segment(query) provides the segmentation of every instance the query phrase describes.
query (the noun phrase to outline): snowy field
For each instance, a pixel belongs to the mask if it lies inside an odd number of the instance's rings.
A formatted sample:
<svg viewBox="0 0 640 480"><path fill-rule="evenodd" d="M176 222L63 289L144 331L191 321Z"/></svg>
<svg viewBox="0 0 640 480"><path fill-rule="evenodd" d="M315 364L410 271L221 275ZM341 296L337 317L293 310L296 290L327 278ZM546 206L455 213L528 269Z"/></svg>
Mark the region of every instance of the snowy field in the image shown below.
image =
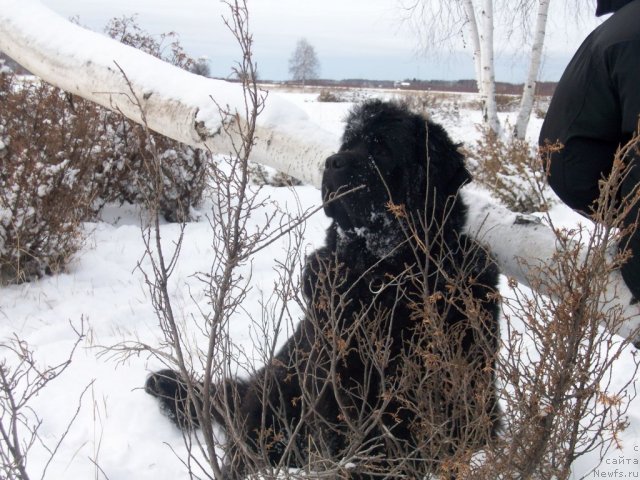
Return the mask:
<svg viewBox="0 0 640 480"><path fill-rule="evenodd" d="M102 355L102 347L133 339L158 346L160 331L138 263L147 266L141 232L140 210L130 206L112 206L106 209L100 222L86 224L87 242L72 264L69 272L32 283L0 288L0 342L17 336L29 343L41 365L52 365L63 361L72 347L75 337L72 324L78 328L83 320L87 334L68 369L31 402L35 412L41 420L40 435L49 446L54 445L76 412L81 394L86 389L77 418L47 472L49 479L172 480L188 478L185 467L177 457L185 453L182 434L162 416L156 402L142 390L146 375L162 365L144 354L121 362L109 355ZM193 274L209 270L212 259L210 226L206 218L212 202L206 200L198 211L199 219L186 225L182 252L170 287L178 314L188 320L201 309L207 310L205 287ZM621 450L611 451L605 462L589 478L638 478L640 455L640 398L630 406L630 426L620 438ZM274 269L277 259L284 257L285 245L283 241L262 251L252 264L252 290L243 308L259 317L261 297L271 290L276 274ZM338 138L349 103L317 103L317 94L285 93L286 98L305 110L315 122ZM433 111L433 119L444 124L454 140L470 143L476 138L480 112L462 110L457 113ZM293 190L265 187L261 193L286 208L307 209L320 204L319 190L304 185ZM328 221L321 211L306 222L305 248L310 251L322 242ZM37 443L30 454L28 468L32 478L39 478L48 452ZM239 316L232 326L233 339L251 350L251 334L248 323ZM559 204L550 214L559 225L574 225L580 218ZM574 478L580 478L592 469L596 460L595 456L582 458L575 467ZM178 235L179 226L164 223L161 236L168 247ZM633 367L630 350L615 364L615 370L622 373ZM529 136L536 139L541 120L532 119Z"/></svg>

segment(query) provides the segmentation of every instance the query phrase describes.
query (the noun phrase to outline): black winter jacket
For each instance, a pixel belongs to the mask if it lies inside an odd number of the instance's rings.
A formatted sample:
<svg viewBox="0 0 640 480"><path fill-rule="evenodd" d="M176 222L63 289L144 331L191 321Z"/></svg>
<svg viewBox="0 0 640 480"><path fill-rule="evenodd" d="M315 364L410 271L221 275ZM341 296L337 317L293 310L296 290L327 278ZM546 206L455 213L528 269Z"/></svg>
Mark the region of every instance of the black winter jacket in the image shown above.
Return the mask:
<svg viewBox="0 0 640 480"><path fill-rule="evenodd" d="M609 173L616 150L630 140L637 129L640 110L640 0L627 0L621 8L588 36L571 60L557 86L542 127L540 137L540 144L559 141L565 148L552 156L549 182L559 196L571 207L588 213L589 207L598 196L598 180ZM614 8L615 0L609 0L606 6L602 0L597 6L603 9Z"/></svg>
<svg viewBox="0 0 640 480"><path fill-rule="evenodd" d="M614 12L618 10L622 7L631 2L633 0L598 0L597 3L596 16L600 16L605 14Z"/></svg>
<svg viewBox="0 0 640 480"><path fill-rule="evenodd" d="M565 147L551 156L549 182L561 199L571 207L588 215L599 193L598 181L609 173L618 147L627 143L638 129L640 110L640 0L598 0L597 15L616 12L588 36L571 60L557 86L541 130L540 144L558 141ZM640 299L640 228L627 239L634 257L622 269L622 275L636 297ZM632 169L620 188L622 196L629 194L640 184L640 154L636 153L625 159ZM627 225L640 218L640 208L636 208L624 220Z"/></svg>
<svg viewBox="0 0 640 480"><path fill-rule="evenodd" d="M626 143L637 129L638 119L640 112L640 0L600 0L598 10L606 11L619 7L619 11L592 32L583 43L564 72L555 92L541 131L540 140L559 141L565 146L573 140L585 138L602 142L601 148L613 156L619 144Z"/></svg>

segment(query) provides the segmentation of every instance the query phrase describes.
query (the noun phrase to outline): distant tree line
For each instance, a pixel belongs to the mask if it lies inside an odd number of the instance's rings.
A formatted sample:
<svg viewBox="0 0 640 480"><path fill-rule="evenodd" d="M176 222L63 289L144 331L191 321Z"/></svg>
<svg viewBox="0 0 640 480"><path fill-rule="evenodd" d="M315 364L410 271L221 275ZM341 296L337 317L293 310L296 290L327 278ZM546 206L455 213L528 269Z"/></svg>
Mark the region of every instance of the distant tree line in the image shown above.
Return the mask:
<svg viewBox="0 0 640 480"><path fill-rule="evenodd" d="M307 79L305 85L309 86L343 88L377 88L388 89L419 90L423 91L428 90L467 93L475 93L478 91L476 81L472 79L452 80L432 80L406 79L400 82L392 80L348 79L335 80L329 79ZM496 93L507 95L521 95L523 83L517 84L505 82L496 82ZM536 95L549 96L554 92L556 86L556 82L538 82L536 86ZM265 80L261 80L261 83L299 84L298 80L281 82Z"/></svg>

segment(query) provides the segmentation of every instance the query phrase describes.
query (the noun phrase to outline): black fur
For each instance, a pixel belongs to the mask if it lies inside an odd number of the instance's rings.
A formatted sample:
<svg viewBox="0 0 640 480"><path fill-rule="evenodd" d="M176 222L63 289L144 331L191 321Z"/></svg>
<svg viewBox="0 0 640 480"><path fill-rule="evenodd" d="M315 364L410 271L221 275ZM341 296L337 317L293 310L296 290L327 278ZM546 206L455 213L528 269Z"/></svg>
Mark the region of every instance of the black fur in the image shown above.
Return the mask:
<svg viewBox="0 0 640 480"><path fill-rule="evenodd" d="M442 127L395 104L373 100L356 107L349 116L340 151L326 160L322 189L326 214L334 220L327 231L326 244L307 258L302 283L308 311L295 332L270 363L251 378L237 383L236 402L229 402L235 381L228 381L226 395L215 394L215 419L222 421L220 396L226 397L245 445L251 450L262 452L268 463L304 467L313 454L340 460L355 443L375 459L354 466L349 477L367 479L395 464L399 472L427 472L458 447L475 416L487 417L486 434L477 436L472 448L480 448L498 429L498 410L494 387L494 357L498 348L498 301L495 295L498 272L492 260L470 239L461 233L467 209L457 194L461 186L470 180L463 158ZM156 397L181 427L194 415L179 376L169 370L154 374L147 380L146 391ZM466 380L464 391L471 409L461 413L456 404L460 393L446 390L462 374ZM241 477L247 466L233 456L238 446L231 445L228 475ZM444 417L438 437L428 430L428 411ZM436 359L460 360L464 368L444 367ZM287 444L293 440L297 446L284 458Z"/></svg>

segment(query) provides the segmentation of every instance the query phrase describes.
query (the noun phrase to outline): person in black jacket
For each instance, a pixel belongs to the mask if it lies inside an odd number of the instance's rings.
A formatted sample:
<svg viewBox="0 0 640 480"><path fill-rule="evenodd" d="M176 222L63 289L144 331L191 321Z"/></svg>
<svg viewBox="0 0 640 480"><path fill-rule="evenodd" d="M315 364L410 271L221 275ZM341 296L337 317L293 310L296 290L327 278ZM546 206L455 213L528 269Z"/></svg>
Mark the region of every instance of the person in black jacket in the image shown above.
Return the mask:
<svg viewBox="0 0 640 480"><path fill-rule="evenodd" d="M640 0L597 0L596 16L616 12L587 37L567 67L558 84L541 130L540 144L560 142L564 148L551 154L548 176L549 185L567 205L586 216L590 215L599 196L599 181L610 173L617 149L630 141L638 131L640 108ZM622 246L629 249L632 255L620 270L625 282L636 299L640 299L640 227L621 241ZM636 150L625 158L630 171L621 186L621 199L632 192L640 185L640 153ZM623 220L625 227L636 223L640 210L640 206L635 206Z"/></svg>

